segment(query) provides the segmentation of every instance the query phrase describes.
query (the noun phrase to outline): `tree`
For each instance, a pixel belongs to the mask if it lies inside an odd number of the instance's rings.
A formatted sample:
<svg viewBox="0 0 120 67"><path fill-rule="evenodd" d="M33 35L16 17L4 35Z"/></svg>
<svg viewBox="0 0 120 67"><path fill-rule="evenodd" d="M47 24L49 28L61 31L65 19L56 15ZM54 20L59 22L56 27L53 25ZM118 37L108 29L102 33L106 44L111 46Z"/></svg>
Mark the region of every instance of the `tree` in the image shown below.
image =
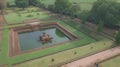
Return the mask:
<svg viewBox="0 0 120 67"><path fill-rule="evenodd" d="M51 11L54 11L54 5L49 5L47 9Z"/></svg>
<svg viewBox="0 0 120 67"><path fill-rule="evenodd" d="M15 0L15 2L16 6L23 9L23 10L27 7L29 6L29 0Z"/></svg>
<svg viewBox="0 0 120 67"><path fill-rule="evenodd" d="M79 17L78 17L81 21L82 24L85 24L89 15L89 12L85 11L82 11L79 15Z"/></svg>
<svg viewBox="0 0 120 67"><path fill-rule="evenodd" d="M100 22L98 24L97 32L102 32L104 24L104 23L101 19Z"/></svg>
<svg viewBox="0 0 120 67"><path fill-rule="evenodd" d="M119 22L120 24L119 20L120 22L120 4L117 2L109 0L100 0L96 1L93 5L93 7L91 11L91 16L90 16L93 21L97 23L101 22L100 21L101 19L103 23L104 21L104 24L110 26L117 25Z"/></svg>
<svg viewBox="0 0 120 67"><path fill-rule="evenodd" d="M62 14L67 14L70 9L72 4L68 1L70 0L56 0L55 3L55 11Z"/></svg>
<svg viewBox="0 0 120 67"><path fill-rule="evenodd" d="M120 44L120 28L116 36L116 43L119 44Z"/></svg>
<svg viewBox="0 0 120 67"><path fill-rule="evenodd" d="M46 9L47 8L44 3L39 2L38 7Z"/></svg>
<svg viewBox="0 0 120 67"><path fill-rule="evenodd" d="M76 4L73 4L70 9L69 11L68 9L68 15L69 15L73 18L75 18L79 16L80 12L81 8L80 10L80 5Z"/></svg>
<svg viewBox="0 0 120 67"><path fill-rule="evenodd" d="M34 6L38 6L40 3L40 1L38 0L29 0L29 4Z"/></svg>

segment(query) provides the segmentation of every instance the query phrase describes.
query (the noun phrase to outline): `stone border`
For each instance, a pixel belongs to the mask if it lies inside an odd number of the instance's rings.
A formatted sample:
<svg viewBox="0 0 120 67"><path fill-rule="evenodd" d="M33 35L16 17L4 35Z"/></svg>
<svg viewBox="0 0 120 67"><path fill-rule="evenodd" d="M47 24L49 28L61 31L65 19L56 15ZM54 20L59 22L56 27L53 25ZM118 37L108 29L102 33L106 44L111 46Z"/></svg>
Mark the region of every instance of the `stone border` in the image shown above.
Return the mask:
<svg viewBox="0 0 120 67"><path fill-rule="evenodd" d="M10 47L9 52L9 56L11 57L22 54L27 53L34 52L32 51L40 50L51 47L59 45L72 41L78 40L79 39L78 36L75 35L70 31L66 29L61 25L60 24L55 22L56 23L41 23L34 26L33 24L33 26L26 24L25 26L15 27L11 28L10 31L10 42L9 49ZM23 32L35 30L48 28L52 28L50 27L55 27L65 34L65 35L71 39L72 40L64 42L53 44L55 45L46 46L38 48L36 48L29 50L21 51L20 48L20 44L18 38L18 33Z"/></svg>

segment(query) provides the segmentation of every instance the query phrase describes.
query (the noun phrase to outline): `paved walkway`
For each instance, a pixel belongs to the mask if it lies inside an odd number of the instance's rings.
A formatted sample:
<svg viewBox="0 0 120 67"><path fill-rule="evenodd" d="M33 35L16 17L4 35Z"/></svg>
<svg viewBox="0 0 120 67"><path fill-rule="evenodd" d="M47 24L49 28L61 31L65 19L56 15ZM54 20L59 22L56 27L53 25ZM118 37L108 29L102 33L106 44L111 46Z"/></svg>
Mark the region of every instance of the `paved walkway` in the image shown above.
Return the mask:
<svg viewBox="0 0 120 67"><path fill-rule="evenodd" d="M116 55L120 54L120 47L116 47L111 49L110 49L96 54L82 59L72 62L62 66L63 67L90 67L92 63L93 66L95 62L101 61L107 59Z"/></svg>

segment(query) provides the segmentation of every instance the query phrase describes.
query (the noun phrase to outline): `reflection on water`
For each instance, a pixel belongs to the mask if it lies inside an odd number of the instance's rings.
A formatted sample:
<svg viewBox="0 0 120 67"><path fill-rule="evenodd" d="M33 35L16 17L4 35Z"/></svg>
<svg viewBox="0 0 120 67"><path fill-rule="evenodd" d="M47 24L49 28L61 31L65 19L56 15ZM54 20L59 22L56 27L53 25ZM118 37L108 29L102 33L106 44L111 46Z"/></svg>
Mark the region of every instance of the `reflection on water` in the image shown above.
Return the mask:
<svg viewBox="0 0 120 67"><path fill-rule="evenodd" d="M42 46L52 45L58 43L63 42L71 40L59 30L55 28L49 28L51 29L47 29L35 31L29 32L19 33L18 37L19 35L20 46L22 51L31 49L36 48L38 48ZM42 44L40 40L39 42L39 36L43 34L44 31L45 33L50 35L50 37L54 38L51 40L53 41L45 44Z"/></svg>

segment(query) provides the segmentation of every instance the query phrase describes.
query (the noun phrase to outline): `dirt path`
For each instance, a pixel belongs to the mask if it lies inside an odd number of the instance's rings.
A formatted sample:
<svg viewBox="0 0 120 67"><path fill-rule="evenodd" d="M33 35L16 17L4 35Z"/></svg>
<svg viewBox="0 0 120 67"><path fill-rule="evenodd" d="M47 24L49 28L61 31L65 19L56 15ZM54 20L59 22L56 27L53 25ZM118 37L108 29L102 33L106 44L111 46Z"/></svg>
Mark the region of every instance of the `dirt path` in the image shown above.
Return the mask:
<svg viewBox="0 0 120 67"><path fill-rule="evenodd" d="M82 59L72 62L62 66L63 67L90 67L92 64L92 67L94 66L95 62L101 61L107 59L116 55L120 54L120 47L116 47L111 49L110 49L96 54Z"/></svg>

